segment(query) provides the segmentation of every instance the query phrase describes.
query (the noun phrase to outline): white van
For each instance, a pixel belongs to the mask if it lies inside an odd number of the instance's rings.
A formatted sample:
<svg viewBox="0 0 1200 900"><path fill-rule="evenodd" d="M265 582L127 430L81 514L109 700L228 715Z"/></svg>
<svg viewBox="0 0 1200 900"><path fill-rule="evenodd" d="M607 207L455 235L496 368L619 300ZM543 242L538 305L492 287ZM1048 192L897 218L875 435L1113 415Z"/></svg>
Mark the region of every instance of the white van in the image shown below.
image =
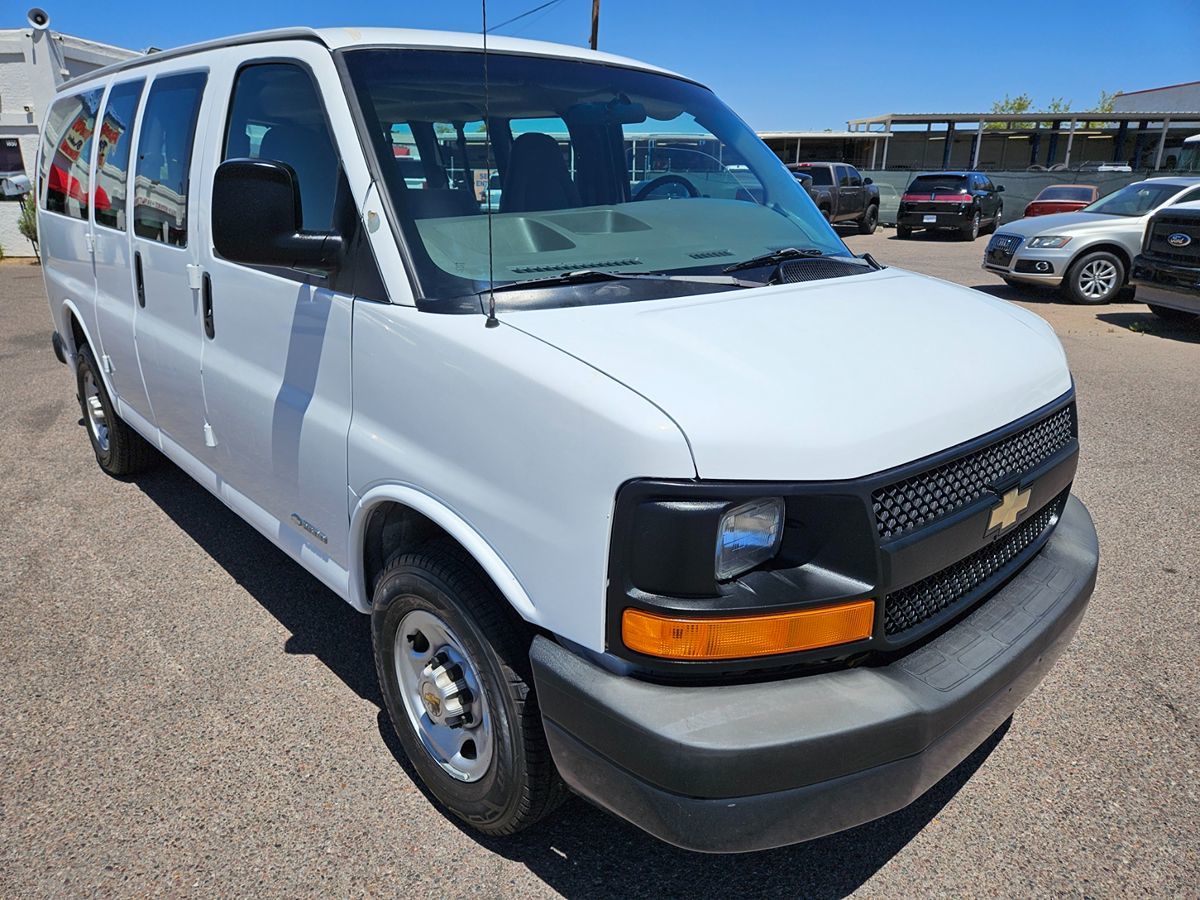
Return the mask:
<svg viewBox="0 0 1200 900"><path fill-rule="evenodd" d="M764 849L840 830L903 807L946 774L1005 720L1061 654L1092 593L1099 551L1088 512L1070 493L1079 449L1073 386L1061 346L1044 320L1004 301L852 256L784 165L706 88L684 77L614 56L535 42L403 30L294 30L244 36L141 57L64 85L45 122L36 189L55 350L76 371L82 412L101 469L125 477L166 455L354 607L371 616L378 675L390 717L418 773L448 809L485 833L509 834L544 817L571 789L673 844L710 851ZM647 180L636 155L654 133L692 134L710 156L701 187L669 168ZM475 194L480 169L500 175L498 209Z"/></svg>

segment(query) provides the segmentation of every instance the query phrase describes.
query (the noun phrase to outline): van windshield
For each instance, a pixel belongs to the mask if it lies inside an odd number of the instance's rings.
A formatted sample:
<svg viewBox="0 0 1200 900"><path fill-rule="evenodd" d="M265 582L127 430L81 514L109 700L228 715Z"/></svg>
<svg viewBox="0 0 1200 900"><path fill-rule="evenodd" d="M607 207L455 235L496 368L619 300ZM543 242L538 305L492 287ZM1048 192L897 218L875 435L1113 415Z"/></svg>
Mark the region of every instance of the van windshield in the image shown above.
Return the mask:
<svg viewBox="0 0 1200 900"><path fill-rule="evenodd" d="M497 53L487 55L487 92L482 52L366 48L344 52L346 68L417 279L421 307L449 311L489 287L541 281L571 272L711 277L731 265L790 247L815 255L851 255L819 213L808 194L752 130L705 88L675 77L597 63ZM597 278L587 284L563 285L560 305L645 299L679 292L678 278L614 281ZM498 306L521 306L519 288L496 294ZM717 289L716 279L696 281L692 291ZM750 267L737 273L739 280L759 277Z"/></svg>

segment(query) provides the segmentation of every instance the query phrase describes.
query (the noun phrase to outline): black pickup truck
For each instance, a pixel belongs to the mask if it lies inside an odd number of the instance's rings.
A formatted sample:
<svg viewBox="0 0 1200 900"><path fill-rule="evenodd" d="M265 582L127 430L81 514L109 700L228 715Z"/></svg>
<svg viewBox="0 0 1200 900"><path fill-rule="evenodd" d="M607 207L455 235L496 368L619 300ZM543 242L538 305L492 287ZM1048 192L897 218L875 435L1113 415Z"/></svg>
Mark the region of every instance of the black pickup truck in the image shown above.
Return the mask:
<svg viewBox="0 0 1200 900"><path fill-rule="evenodd" d="M1170 292L1148 306L1154 314L1169 321L1196 321L1200 313L1200 201L1161 209L1152 217L1147 227L1141 253L1134 258L1132 276L1136 283Z"/></svg>
<svg viewBox="0 0 1200 900"><path fill-rule="evenodd" d="M809 191L824 216L833 224L854 223L862 234L870 234L875 231L879 218L879 190L870 177L864 178L854 166L842 163L826 162L802 162L788 165L789 170L796 174L810 176L812 185Z"/></svg>

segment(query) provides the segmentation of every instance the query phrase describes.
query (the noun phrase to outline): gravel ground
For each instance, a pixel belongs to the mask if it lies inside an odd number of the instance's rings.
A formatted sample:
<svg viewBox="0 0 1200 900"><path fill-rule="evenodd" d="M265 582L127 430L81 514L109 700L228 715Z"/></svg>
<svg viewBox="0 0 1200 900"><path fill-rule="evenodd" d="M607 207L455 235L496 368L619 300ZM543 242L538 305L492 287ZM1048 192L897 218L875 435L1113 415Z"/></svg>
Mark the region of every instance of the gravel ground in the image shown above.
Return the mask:
<svg viewBox="0 0 1200 900"><path fill-rule="evenodd" d="M1200 329L1165 328L1137 302L1092 309L1063 305L1050 294L1015 292L977 266L986 237L972 245L934 238L902 242L885 230L847 240L856 251L1021 302L1050 320L1064 341L1078 383L1083 449L1076 489L1096 518L1104 558L1092 607L1068 653L1010 723L932 790L903 811L852 831L793 848L737 857L705 857L673 849L575 799L534 831L508 840L478 839L441 814L415 784L380 707L369 651L368 623L170 464L132 483L103 477L92 460L68 371L53 359L40 270L23 264L0 265L0 511L0 581L8 591L0 610L0 895L249 895L627 896L906 895L1197 895L1200 684L1196 664L1200 544Z"/></svg>

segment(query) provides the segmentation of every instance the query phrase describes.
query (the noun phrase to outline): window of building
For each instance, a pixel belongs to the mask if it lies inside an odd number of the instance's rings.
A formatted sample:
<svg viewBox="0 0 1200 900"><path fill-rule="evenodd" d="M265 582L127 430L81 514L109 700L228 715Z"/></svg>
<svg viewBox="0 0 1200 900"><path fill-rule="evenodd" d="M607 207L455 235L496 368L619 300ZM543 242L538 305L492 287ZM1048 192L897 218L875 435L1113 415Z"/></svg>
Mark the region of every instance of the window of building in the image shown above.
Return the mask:
<svg viewBox="0 0 1200 900"><path fill-rule="evenodd" d="M233 89L223 158L256 158L286 163L296 172L301 198L302 227L306 230L324 231L332 228L334 205L338 186L339 160L325 120L322 104L310 77L304 69L292 64L270 63L245 67L237 75Z"/></svg>
<svg viewBox="0 0 1200 900"><path fill-rule="evenodd" d="M124 231L126 227L126 198L129 157L134 134L134 119L145 82L139 81L116 85L111 89L101 120L99 144L97 149L95 202L95 220L98 224Z"/></svg>
<svg viewBox="0 0 1200 900"><path fill-rule="evenodd" d="M137 159L135 168L133 221L135 234L139 237L183 247L187 245L188 183L197 116L207 76L196 72L156 78L150 88L139 133Z"/></svg>
<svg viewBox="0 0 1200 900"><path fill-rule="evenodd" d="M0 139L0 175L15 174L24 174L24 166L19 141L15 138Z"/></svg>
<svg viewBox="0 0 1200 900"><path fill-rule="evenodd" d="M39 183L45 209L79 219L86 219L88 215L89 169L93 133L102 90L97 89L60 99L52 105L43 137L41 169Z"/></svg>

